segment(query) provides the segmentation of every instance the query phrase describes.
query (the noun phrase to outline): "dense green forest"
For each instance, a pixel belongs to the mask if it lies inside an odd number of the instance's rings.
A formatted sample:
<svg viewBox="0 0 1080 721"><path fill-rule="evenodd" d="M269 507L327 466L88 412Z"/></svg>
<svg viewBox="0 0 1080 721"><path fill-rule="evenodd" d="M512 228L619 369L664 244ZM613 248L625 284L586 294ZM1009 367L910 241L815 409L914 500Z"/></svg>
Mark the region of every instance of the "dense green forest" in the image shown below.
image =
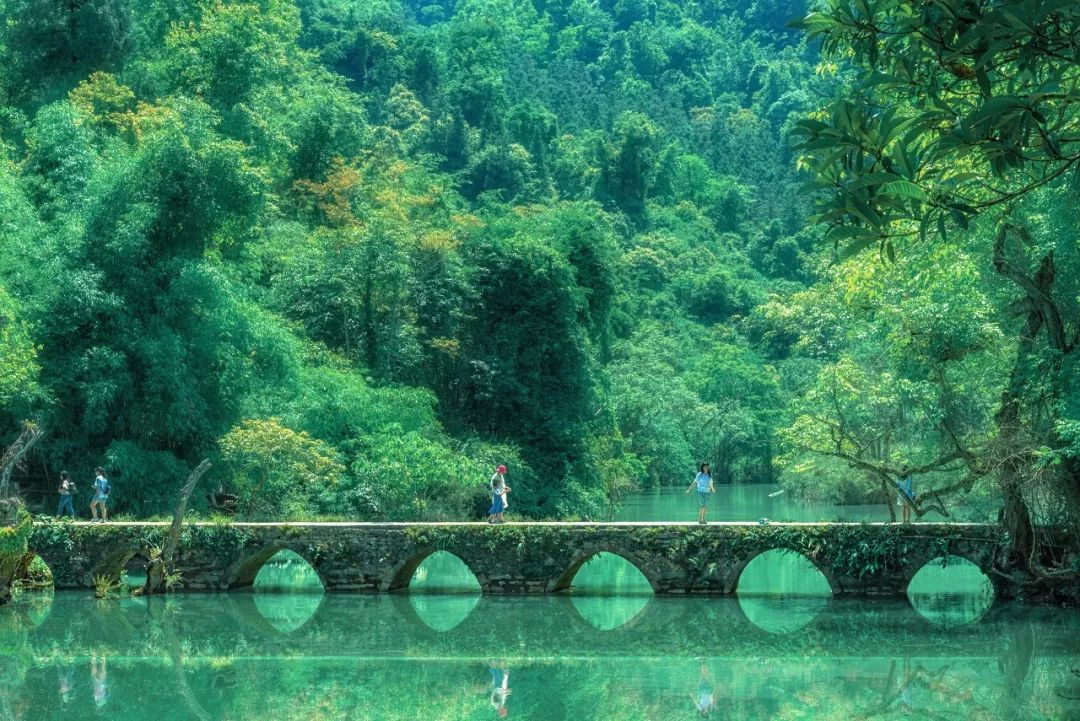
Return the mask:
<svg viewBox="0 0 1080 721"><path fill-rule="evenodd" d="M61 467L84 480L98 463L111 472L119 512L165 512L188 471L204 456L213 459L212 482L239 494L247 515L417 519L473 516L480 488L497 462L509 465L516 510L538 517L598 517L630 489L686 482L698 461L711 461L720 482L778 481L805 498L839 501L886 498L905 464L919 476L921 513L939 504L1005 508L1018 535L1045 521L1080 521L1080 389L1076 389L1078 268L1077 10L1067 1L1010 0L1007 18L993 3L829 2L813 9L799 0L264 0L258 1L4 0L0 44L0 442L13 438L28 419L46 433L14 477L24 491L50 492Z"/></svg>
<svg viewBox="0 0 1080 721"><path fill-rule="evenodd" d="M61 467L84 479L99 462L110 468L120 512L164 512L191 465L210 455L217 482L240 493L250 514L417 518L472 515L477 490L498 461L510 465L517 509L541 516L596 515L628 488L685 481L699 460L713 460L723 481L771 481L792 388L804 382L809 366L786 379L776 363L790 353L784 300L814 277L813 232L802 229L811 205L800 190L788 134L795 118L812 109L835 82L814 72L814 55L785 21L805 13L804 6L715 2L368 2L267 0L260 3L7 0L3 36L3 249L0 270L5 326L2 428L11 437L29 417L47 432L27 462L20 485L50 490Z"/></svg>

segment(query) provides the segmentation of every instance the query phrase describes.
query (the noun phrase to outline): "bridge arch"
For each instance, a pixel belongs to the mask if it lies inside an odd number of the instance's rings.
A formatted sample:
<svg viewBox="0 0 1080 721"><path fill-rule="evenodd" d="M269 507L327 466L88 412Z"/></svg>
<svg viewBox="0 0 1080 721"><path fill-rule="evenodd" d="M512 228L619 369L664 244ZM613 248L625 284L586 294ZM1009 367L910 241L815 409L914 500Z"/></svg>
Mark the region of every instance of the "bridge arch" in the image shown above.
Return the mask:
<svg viewBox="0 0 1080 721"><path fill-rule="evenodd" d="M101 557L100 561L90 570L90 581L92 585L94 577L103 576L119 582L121 576L135 558L148 558L152 555L151 550L144 542L113 550Z"/></svg>
<svg viewBox="0 0 1080 721"><path fill-rule="evenodd" d="M281 544L270 544L240 559L229 568L224 575L224 587L228 590L252 589L256 578L266 563L281 551L290 551L303 559L319 578L324 590L327 588L327 580L317 564L312 562L304 550Z"/></svg>
<svg viewBox="0 0 1080 721"><path fill-rule="evenodd" d="M947 568L955 563L976 568L993 585L994 581L989 572L992 567L993 555L980 549L948 549L943 553L924 553L909 559L904 575L904 588L907 589L915 578L929 567L937 566Z"/></svg>
<svg viewBox="0 0 1080 721"><path fill-rule="evenodd" d="M29 551L19 560L14 573L13 581L22 585L23 589L38 590L52 590L55 585L52 569L45 558L33 551Z"/></svg>
<svg viewBox="0 0 1080 721"><path fill-rule="evenodd" d="M728 595L736 592L741 577L747 566L753 561L763 555L774 551L784 553L794 554L807 561L813 568L819 572L828 584L832 596L838 595L841 591L841 587L835 576L830 569L804 553L792 547L783 545L779 546L759 549L741 558L729 569L727 578L725 579L723 592Z"/></svg>
<svg viewBox="0 0 1080 721"><path fill-rule="evenodd" d="M432 546L425 546L415 551L403 562L396 567L390 575L387 587L388 592L403 591L409 589L417 569L426 561L437 553L444 553L458 560L473 576L482 591L484 585L483 580L470 563L465 559L449 550Z"/></svg>
<svg viewBox="0 0 1080 721"><path fill-rule="evenodd" d="M908 601L917 613L933 625L948 627L960 626L979 620L990 610L997 598L998 590L990 576L976 563L962 555L948 554L933 559L920 566L907 583L905 594Z"/></svg>
<svg viewBox="0 0 1080 721"><path fill-rule="evenodd" d="M659 590L658 574L646 563L634 554L621 548L617 548L612 544L590 545L577 555L568 567L548 584L547 591L553 593L565 591L570 588L574 579L583 566L592 559L602 553L607 553L620 558L638 570L648 583L654 594Z"/></svg>

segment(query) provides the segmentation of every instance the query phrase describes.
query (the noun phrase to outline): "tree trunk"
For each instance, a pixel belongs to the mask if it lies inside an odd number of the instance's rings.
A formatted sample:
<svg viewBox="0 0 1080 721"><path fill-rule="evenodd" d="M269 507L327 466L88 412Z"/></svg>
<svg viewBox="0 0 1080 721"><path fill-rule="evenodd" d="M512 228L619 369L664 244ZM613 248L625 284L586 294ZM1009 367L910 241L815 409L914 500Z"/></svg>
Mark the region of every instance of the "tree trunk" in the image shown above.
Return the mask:
<svg viewBox="0 0 1080 721"><path fill-rule="evenodd" d="M197 483L211 466L209 459L204 459L191 473L179 493L177 503L174 509L174 516L168 537L162 550L161 556L150 561L147 565L146 571L147 579L143 590L144 596L165 591L165 575L172 566L179 540L183 519L189 499Z"/></svg>
<svg viewBox="0 0 1080 721"><path fill-rule="evenodd" d="M1006 223L999 227L993 246L993 264L999 275L1010 280L1024 293L1025 327L1020 334L1017 355L997 416L1000 445L998 451L1002 460L999 476L1004 502L1004 522L1011 535L1013 560L1023 570L1031 572L1036 544L1030 510L1023 496L1023 487L1034 464L1032 440L1042 440L1051 447L1062 447L1055 443L1052 419L1048 419L1045 429L1035 429L1044 439L1023 438L1022 404L1027 396L1029 381L1041 375L1049 377L1050 392L1046 401L1052 405L1060 396L1062 385L1060 376L1061 360L1076 348L1068 338L1064 319L1053 295L1056 270L1053 249L1043 256L1034 275L1029 275L1024 262L1015 264L1010 260L1006 243L1011 230L1023 240L1030 240L1025 228ZM1080 466L1075 459L1067 459L1063 465L1059 488L1068 504L1075 504L1080 497ZM1045 330L1046 343L1053 354L1049 367L1038 367L1036 340L1041 330ZM1080 508L1071 505L1068 510L1072 533L1080 536Z"/></svg>
<svg viewBox="0 0 1080 721"><path fill-rule="evenodd" d="M33 424L27 423L23 431L0 458L0 499L7 499L10 495L10 476L15 467L26 454L43 435L43 431Z"/></svg>
<svg viewBox="0 0 1080 721"><path fill-rule="evenodd" d="M998 453L1003 457L997 474L1004 505L1003 522L1010 535L1011 543L1011 562L1024 571L1031 572L1031 561L1034 551L1035 537L1030 511L1021 491L1030 465L1026 442L1021 436L1021 404L1030 371L1029 365L1032 360L1034 339L1041 325L1041 317L1036 308L1030 305L1025 330L1019 340L1017 355L1006 387L1002 393L1001 403L997 414L998 434Z"/></svg>
<svg viewBox="0 0 1080 721"><path fill-rule="evenodd" d="M896 516L895 507L892 501L893 494L891 493L884 475L878 477L885 504L889 512L891 522L896 522Z"/></svg>

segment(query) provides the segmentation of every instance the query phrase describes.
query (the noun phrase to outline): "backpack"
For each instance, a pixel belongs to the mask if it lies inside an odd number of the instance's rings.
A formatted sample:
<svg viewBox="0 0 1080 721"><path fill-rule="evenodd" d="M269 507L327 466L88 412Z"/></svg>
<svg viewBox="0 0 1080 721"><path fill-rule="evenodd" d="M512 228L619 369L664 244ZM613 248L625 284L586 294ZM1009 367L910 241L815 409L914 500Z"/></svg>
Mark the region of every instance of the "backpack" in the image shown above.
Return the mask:
<svg viewBox="0 0 1080 721"><path fill-rule="evenodd" d="M111 486L107 480L103 478L103 492L107 497L111 492Z"/></svg>

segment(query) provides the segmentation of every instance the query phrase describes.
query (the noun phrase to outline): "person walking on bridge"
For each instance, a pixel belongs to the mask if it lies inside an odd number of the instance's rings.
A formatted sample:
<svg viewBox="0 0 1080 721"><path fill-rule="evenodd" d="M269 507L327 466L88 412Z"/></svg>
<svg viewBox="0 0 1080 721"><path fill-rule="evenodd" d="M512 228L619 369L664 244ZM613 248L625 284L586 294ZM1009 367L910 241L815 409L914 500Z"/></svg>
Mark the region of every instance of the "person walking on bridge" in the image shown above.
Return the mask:
<svg viewBox="0 0 1080 721"><path fill-rule="evenodd" d="M511 490L505 481L505 476L507 469L505 465L499 465L491 479L490 483L490 487L492 495L492 503L489 509L488 523L503 523L504 519L503 515L507 506L507 495Z"/></svg>
<svg viewBox="0 0 1080 721"><path fill-rule="evenodd" d="M697 491L698 504L698 524L707 524L706 518L707 506L711 494L715 493L715 488L708 463L702 463L696 476L686 490L687 495L696 487Z"/></svg>
<svg viewBox="0 0 1080 721"><path fill-rule="evenodd" d="M65 470L60 473L60 483L58 491L59 495L59 502L56 515L58 521L66 512L72 519L76 518L73 506L73 495L76 491L75 483L70 480L69 475Z"/></svg>
<svg viewBox="0 0 1080 721"><path fill-rule="evenodd" d="M103 523L107 521L107 504L108 496L111 490L110 484L105 477L103 468L99 467L95 469L96 477L93 485L94 489L94 497L90 504L92 516L91 522L101 522Z"/></svg>

